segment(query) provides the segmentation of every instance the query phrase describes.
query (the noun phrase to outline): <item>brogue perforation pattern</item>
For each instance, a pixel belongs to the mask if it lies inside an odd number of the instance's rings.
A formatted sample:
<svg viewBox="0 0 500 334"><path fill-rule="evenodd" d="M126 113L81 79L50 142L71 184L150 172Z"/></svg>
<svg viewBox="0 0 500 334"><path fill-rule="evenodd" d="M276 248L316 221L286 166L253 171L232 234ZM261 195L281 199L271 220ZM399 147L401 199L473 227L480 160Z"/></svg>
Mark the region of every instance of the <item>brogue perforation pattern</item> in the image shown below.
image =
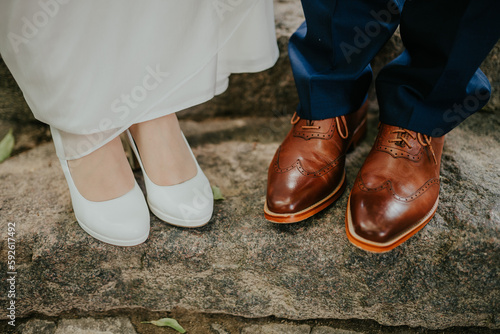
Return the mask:
<svg viewBox="0 0 500 334"><path fill-rule="evenodd" d="M394 149L394 148L383 145L377 145L376 149L383 152L386 152L392 156L396 158L404 158L408 159L412 161L420 161L422 157L422 149L420 149L417 155L413 155L408 153L402 153L405 151Z"/></svg>
<svg viewBox="0 0 500 334"><path fill-rule="evenodd" d="M390 191L395 198L403 202L410 202L416 199L423 194L429 189L437 184L439 186L440 182L438 178L433 178L429 180L421 187L414 193L410 196L406 197L401 196L396 193L392 185L392 181L390 180L385 181L383 184L375 188L370 188L365 185L363 181L360 176L360 180L358 182L358 186L362 191L369 192L377 192L386 189Z"/></svg>
<svg viewBox="0 0 500 334"><path fill-rule="evenodd" d="M290 171L296 168L302 175L309 177L319 177L323 176L327 174L335 168L339 163L341 156L335 160L331 162L322 168L313 172L307 171L302 165L301 160L296 160L296 162L288 167L282 168L279 165L279 161L274 161L273 168L276 173L285 173Z"/></svg>

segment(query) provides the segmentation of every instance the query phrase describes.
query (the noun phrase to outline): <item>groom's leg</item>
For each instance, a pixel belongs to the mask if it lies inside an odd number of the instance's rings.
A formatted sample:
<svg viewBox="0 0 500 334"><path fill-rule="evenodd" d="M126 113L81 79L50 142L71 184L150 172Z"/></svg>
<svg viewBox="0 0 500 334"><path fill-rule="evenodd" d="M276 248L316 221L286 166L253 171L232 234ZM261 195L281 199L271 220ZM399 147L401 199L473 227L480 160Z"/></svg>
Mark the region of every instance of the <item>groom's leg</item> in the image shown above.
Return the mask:
<svg viewBox="0 0 500 334"><path fill-rule="evenodd" d="M435 137L441 136L450 131L466 118L483 107L489 100L491 89L488 79L478 68L500 37L500 0L413 0L406 3L401 20L401 36L406 49L401 55L382 70L377 79L377 92L381 113L381 122L401 127Z"/></svg>
<svg viewBox="0 0 500 334"><path fill-rule="evenodd" d="M378 252L388 251L408 239L429 222L437 209L440 185L439 172L445 134L468 116L486 104L490 94L489 82L478 67L500 37L500 22L498 18L500 4L499 0L412 0L405 4L401 20L401 32L406 51L381 71L377 80L377 89L381 115L381 123L378 136L356 179L348 203L346 222L347 235L354 244L366 250Z"/></svg>
<svg viewBox="0 0 500 334"><path fill-rule="evenodd" d="M399 22L402 1L384 0L302 0L306 21L291 37L289 45L289 55L300 102L297 112L301 118L316 120L340 116L356 110L362 105L372 79L372 72L369 63L388 39L392 36Z"/></svg>
<svg viewBox="0 0 500 334"><path fill-rule="evenodd" d="M290 39L289 53L300 101L296 116L292 120L293 127L276 153L269 169L265 216L270 221L284 223L298 222L309 217L322 210L335 201L342 193L346 185L344 164L346 151L360 140L366 130L366 108L361 108L373 76L369 63L397 27L400 14L400 6L392 0L303 0L303 5L306 21Z"/></svg>

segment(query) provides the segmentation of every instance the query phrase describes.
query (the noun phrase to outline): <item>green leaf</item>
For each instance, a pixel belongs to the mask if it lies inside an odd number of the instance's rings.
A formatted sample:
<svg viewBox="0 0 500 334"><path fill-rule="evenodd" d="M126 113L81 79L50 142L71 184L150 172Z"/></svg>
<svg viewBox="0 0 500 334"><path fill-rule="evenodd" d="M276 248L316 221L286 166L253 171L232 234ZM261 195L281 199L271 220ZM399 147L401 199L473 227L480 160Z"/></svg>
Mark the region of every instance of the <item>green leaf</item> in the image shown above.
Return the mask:
<svg viewBox="0 0 500 334"><path fill-rule="evenodd" d="M10 129L6 136L0 141L0 162L2 162L7 159L10 155L13 149L15 141L12 133L13 131L14 130Z"/></svg>
<svg viewBox="0 0 500 334"><path fill-rule="evenodd" d="M148 324L146 323L152 324L156 326L163 327L170 327L177 331L181 333L186 333L186 332L175 319L169 318L162 318L162 319L150 321L144 321L140 323L142 323Z"/></svg>
<svg viewBox="0 0 500 334"><path fill-rule="evenodd" d="M223 200L225 199L222 194L221 189L216 186L212 186L212 190L214 198L214 200Z"/></svg>

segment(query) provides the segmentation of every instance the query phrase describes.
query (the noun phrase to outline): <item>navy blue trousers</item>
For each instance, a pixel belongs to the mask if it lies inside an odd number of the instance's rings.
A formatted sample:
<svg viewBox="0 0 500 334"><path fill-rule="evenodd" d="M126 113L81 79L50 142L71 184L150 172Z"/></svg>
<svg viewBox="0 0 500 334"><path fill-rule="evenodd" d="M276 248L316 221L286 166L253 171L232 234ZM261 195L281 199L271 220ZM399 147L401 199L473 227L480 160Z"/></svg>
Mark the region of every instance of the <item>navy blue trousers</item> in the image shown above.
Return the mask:
<svg viewBox="0 0 500 334"><path fill-rule="evenodd" d="M376 79L376 88L380 109L381 122L433 136L444 135L486 104L490 97L491 87L488 80L478 67L500 37L500 0L406 0L353 0L302 0L306 21L290 38L289 53L300 103L296 111L300 117L313 120L340 116L357 110L364 102L373 77L370 62L399 26L405 51L381 70Z"/></svg>

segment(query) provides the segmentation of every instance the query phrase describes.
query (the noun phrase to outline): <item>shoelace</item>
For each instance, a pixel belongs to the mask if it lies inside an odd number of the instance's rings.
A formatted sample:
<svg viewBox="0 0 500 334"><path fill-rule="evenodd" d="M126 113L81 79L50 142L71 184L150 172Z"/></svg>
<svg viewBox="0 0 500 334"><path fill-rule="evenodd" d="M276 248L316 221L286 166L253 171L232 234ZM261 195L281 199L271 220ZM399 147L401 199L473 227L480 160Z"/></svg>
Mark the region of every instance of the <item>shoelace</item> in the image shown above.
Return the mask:
<svg viewBox="0 0 500 334"><path fill-rule="evenodd" d="M390 132L392 133L399 134L407 134L414 139L417 139L420 144L424 147L428 147L430 151L432 154L435 164L437 165L437 160L432 146L431 143L432 138L424 134L418 133L414 134L408 130L404 129L400 128L402 129L397 129ZM397 143L401 143L403 142L409 147L407 148L412 148L412 147L408 141L404 136L400 136L399 138L389 139L389 142Z"/></svg>
<svg viewBox="0 0 500 334"><path fill-rule="evenodd" d="M347 122L345 118L345 116L335 117L338 133L342 139L347 139L349 133L348 131ZM303 130L304 129L318 129L321 127L319 126L315 126L313 120L306 120L306 125L301 126ZM291 120L291 124L294 125L300 120L300 118L295 112ZM343 126L345 133L343 132L342 127Z"/></svg>

